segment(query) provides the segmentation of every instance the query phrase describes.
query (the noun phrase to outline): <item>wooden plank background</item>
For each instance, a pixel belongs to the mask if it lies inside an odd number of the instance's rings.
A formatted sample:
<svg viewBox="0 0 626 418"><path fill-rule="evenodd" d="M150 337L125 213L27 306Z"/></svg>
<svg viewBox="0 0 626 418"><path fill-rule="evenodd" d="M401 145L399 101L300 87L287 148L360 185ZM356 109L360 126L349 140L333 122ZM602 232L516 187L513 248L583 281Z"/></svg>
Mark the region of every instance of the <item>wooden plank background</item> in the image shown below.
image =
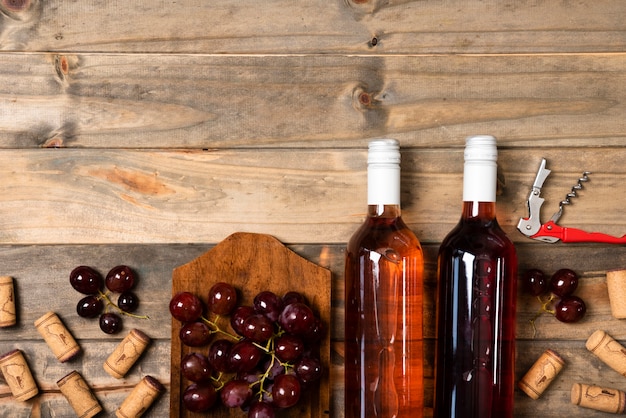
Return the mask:
<svg viewBox="0 0 626 418"><path fill-rule="evenodd" d="M626 381L587 352L583 343L594 330L603 329L626 344L626 328L610 315L605 279L606 270L626 267L625 247L593 244L543 244L528 240L515 229L541 158L546 157L552 173L545 186L543 219L548 219L584 169L593 172L579 198L566 208L560 224L621 236L626 232L623 204L626 193L626 22L626 3L618 0L544 2L540 1L335 0L300 2L282 0L201 2L196 0L123 2L117 1L0 0L0 274L15 276L19 307L19 326L0 330L0 352L23 348L43 393L27 403L14 402L6 385L0 383L0 409L16 416L60 417L74 414L56 387L56 381L74 368L86 376L109 415L144 374L152 374L169 387L170 318L167 311L172 269L195 258L232 233L242 231L272 234L304 257L332 270L332 417L342 417L343 246L365 214L365 159L368 140L386 135L400 140L403 154L402 201L405 218L424 244L427 256L426 333L429 339L426 404L432 406L432 367L435 260L438 244L459 218L464 137L477 132L497 135L505 187L498 199L498 220L517 244L521 270L536 266L550 272L562 267L574 268L583 278L579 292L590 309L583 323L565 326L546 316L539 318L535 338L528 323L538 307L534 299L520 293L518 327L518 378L546 348L553 348L567 360L567 367L543 398L535 402L518 391L515 417L599 417L605 415L570 405L569 391L573 382L597 383L626 391ZM154 339L141 364L120 382L103 373L101 363L120 339L102 334L95 323L75 316L78 295L66 281L73 266L89 263L104 272L122 262L139 271L141 309L151 320L126 320L126 327L139 327ZM58 364L31 324L48 309L58 312L82 345L84 355L68 364ZM146 415L155 417L168 416L169 400L166 393Z"/></svg>

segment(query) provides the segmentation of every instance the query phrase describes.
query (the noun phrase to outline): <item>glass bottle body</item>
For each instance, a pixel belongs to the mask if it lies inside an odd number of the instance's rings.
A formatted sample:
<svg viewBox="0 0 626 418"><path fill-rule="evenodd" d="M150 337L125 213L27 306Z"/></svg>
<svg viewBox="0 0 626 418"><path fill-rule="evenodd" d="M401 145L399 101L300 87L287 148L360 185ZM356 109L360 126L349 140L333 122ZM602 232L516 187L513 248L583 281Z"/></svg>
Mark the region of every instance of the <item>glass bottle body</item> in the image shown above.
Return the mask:
<svg viewBox="0 0 626 418"><path fill-rule="evenodd" d="M514 245L499 226L495 218L495 202L464 202L462 220L445 238L439 250L438 265L437 343L435 365L435 385L434 418L508 418L513 416L517 271L517 258Z"/></svg>
<svg viewBox="0 0 626 418"><path fill-rule="evenodd" d="M367 417L407 417L422 418L423 410L423 254L419 240L401 219L399 205L368 205L368 218L352 237L347 247L345 273L345 414L346 418Z"/></svg>

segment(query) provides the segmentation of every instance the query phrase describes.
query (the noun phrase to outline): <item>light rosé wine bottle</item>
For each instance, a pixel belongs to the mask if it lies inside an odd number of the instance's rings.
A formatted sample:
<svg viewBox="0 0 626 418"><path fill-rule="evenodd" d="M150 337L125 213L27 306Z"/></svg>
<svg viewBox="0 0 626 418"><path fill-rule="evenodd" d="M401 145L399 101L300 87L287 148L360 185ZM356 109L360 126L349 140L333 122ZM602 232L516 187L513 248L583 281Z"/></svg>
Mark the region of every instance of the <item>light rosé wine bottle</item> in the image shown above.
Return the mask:
<svg viewBox="0 0 626 418"><path fill-rule="evenodd" d="M423 273L424 265L422 248L417 238L402 219L400 205L400 155L398 141L389 139L371 141L368 153L368 210L366 219L348 242L345 260L345 418L381 417L385 418L402 417L422 418L423 414Z"/></svg>
<svg viewBox="0 0 626 418"><path fill-rule="evenodd" d="M437 334L435 372L434 418L513 418L515 342L517 257L514 245L499 226L496 217L497 154L496 139L490 135L467 137L464 156L463 193L462 211L460 221L441 243L438 256Z"/></svg>

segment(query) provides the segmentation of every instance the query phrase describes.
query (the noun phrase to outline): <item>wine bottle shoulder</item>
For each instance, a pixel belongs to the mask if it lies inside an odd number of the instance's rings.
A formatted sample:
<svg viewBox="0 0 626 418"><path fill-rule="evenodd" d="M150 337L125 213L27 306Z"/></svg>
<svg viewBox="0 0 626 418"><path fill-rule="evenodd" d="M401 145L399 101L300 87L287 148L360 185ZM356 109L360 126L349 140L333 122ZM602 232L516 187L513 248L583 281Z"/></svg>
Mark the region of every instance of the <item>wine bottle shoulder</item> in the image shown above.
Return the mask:
<svg viewBox="0 0 626 418"><path fill-rule="evenodd" d="M490 252L499 253L503 252L508 253L515 253L514 243L495 221L485 225L461 222L453 229L449 233L442 242L439 252L441 254L447 251L458 252L465 252L473 254Z"/></svg>
<svg viewBox="0 0 626 418"><path fill-rule="evenodd" d="M421 244L414 232L405 224L401 217L391 219L387 218L367 218L366 220L353 235L348 243L348 251L355 253L360 252L360 250L377 251L381 248L393 248L397 251L402 253L407 252L422 251Z"/></svg>

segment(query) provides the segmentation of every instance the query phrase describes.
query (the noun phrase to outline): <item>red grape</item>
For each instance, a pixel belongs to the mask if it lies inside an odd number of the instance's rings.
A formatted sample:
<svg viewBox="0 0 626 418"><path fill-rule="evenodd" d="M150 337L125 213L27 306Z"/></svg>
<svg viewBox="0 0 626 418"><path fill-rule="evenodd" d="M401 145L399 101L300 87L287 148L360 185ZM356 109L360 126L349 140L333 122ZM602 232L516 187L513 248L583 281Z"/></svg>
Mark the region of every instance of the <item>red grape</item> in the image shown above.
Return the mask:
<svg viewBox="0 0 626 418"><path fill-rule="evenodd" d="M183 344L189 347L199 347L208 344L212 336L211 330L207 324L201 321L187 322L181 328L179 334L180 339Z"/></svg>
<svg viewBox="0 0 626 418"><path fill-rule="evenodd" d="M231 326L236 333L242 336L244 335L244 323L247 318L255 314L254 308L250 306L239 306L234 310L232 315L230 321Z"/></svg>
<svg viewBox="0 0 626 418"><path fill-rule="evenodd" d="M109 271L105 279L106 286L110 291L120 293L124 292L133 288L135 281L135 274L133 270L129 267L125 265L118 265Z"/></svg>
<svg viewBox="0 0 626 418"><path fill-rule="evenodd" d="M217 399L217 394L212 384L208 383L194 383L187 387L183 394L183 403L185 408L192 412L205 412L212 408L215 404Z"/></svg>
<svg viewBox="0 0 626 418"><path fill-rule="evenodd" d="M252 341L246 340L241 340L233 345L230 351L229 363L232 370L239 373L252 371L258 364L262 356L262 352Z"/></svg>
<svg viewBox="0 0 626 418"><path fill-rule="evenodd" d="M243 336L257 343L263 343L269 340L274 332L273 322L267 317L261 314L255 314L245 319L243 326Z"/></svg>
<svg viewBox="0 0 626 418"><path fill-rule="evenodd" d="M583 300L579 297L570 295L563 298L555 305L555 317L560 321L566 323L572 323L580 321L584 316L586 312L586 306Z"/></svg>
<svg viewBox="0 0 626 418"><path fill-rule="evenodd" d="M315 317L313 323L308 332L305 333L302 337L306 344L312 344L320 341L325 333L325 328L323 323L319 317Z"/></svg>
<svg viewBox="0 0 626 418"><path fill-rule="evenodd" d="M315 317L310 307L303 303L293 303L286 306L278 318L279 323L284 330L295 335L304 335L310 332L315 323Z"/></svg>
<svg viewBox="0 0 626 418"><path fill-rule="evenodd" d="M212 372L207 357L206 357L200 353L193 352L184 356L181 362L181 371L184 377L193 382L199 383L208 382L210 381Z"/></svg>
<svg viewBox="0 0 626 418"><path fill-rule="evenodd" d="M102 331L108 334L114 334L119 332L122 328L122 321L120 316L114 313L108 312L101 315L99 321L99 325Z"/></svg>
<svg viewBox="0 0 626 418"><path fill-rule="evenodd" d="M307 383L314 382L320 379L323 371L321 363L319 359L314 357L307 356L302 358L296 363L294 368L297 376L303 383Z"/></svg>
<svg viewBox="0 0 626 418"><path fill-rule="evenodd" d="M576 273L570 269L563 268L556 271L552 276L550 285L550 289L556 296L562 297L573 294L577 287L578 283L578 277Z"/></svg>
<svg viewBox="0 0 626 418"><path fill-rule="evenodd" d="M294 291L290 291L286 293L282 296L283 305L286 306L292 303L307 303L306 298L300 292Z"/></svg>
<svg viewBox="0 0 626 418"><path fill-rule="evenodd" d="M95 295L88 295L83 298L78 302L77 307L77 314L82 317L87 318L94 318L100 315L104 307L104 304L101 298Z"/></svg>
<svg viewBox="0 0 626 418"><path fill-rule="evenodd" d="M220 397L224 406L231 408L241 407L249 403L252 397L253 393L248 382L240 379L234 379L227 382L220 391Z"/></svg>
<svg viewBox="0 0 626 418"><path fill-rule="evenodd" d="M76 290L81 293L89 295L98 294L98 293L102 287L103 281L101 274L94 269L88 266L78 266L71 271L69 278L71 286Z"/></svg>
<svg viewBox="0 0 626 418"><path fill-rule="evenodd" d="M298 401L300 396L301 386L297 377L287 374L283 374L275 377L272 389L272 397L274 405L280 408L287 408L295 405Z"/></svg>
<svg viewBox="0 0 626 418"><path fill-rule="evenodd" d="M297 360L302 354L304 350L304 343L302 339L297 336L288 334L284 334L274 339L274 348L276 356L283 362L291 362Z"/></svg>
<svg viewBox="0 0 626 418"><path fill-rule="evenodd" d="M224 373L228 373L232 371L229 361L230 355L232 349L233 343L224 339L220 339L213 342L209 348L209 352L207 356L209 363L216 371Z"/></svg>
<svg viewBox="0 0 626 418"><path fill-rule="evenodd" d="M195 321L201 317L203 310L203 306L201 301L195 294L188 292L178 292L171 300L169 306L170 314L176 319L183 322Z"/></svg>
<svg viewBox="0 0 626 418"><path fill-rule="evenodd" d="M220 282L213 285L209 291L208 296L208 309L212 312L218 315L229 315L236 306L238 298L236 289L230 284L222 282Z"/></svg>
<svg viewBox="0 0 626 418"><path fill-rule="evenodd" d="M280 298L274 293L270 291L262 291L256 295L253 301L253 306L255 311L268 317L272 321L276 321L284 307L284 301Z"/></svg>
<svg viewBox="0 0 626 418"><path fill-rule="evenodd" d="M117 301L117 305L122 311L127 312L135 312L139 305L139 300L137 296L134 292L130 291L125 291L119 296Z"/></svg>
<svg viewBox="0 0 626 418"><path fill-rule="evenodd" d="M275 418L275 411L273 407L269 403L265 402L257 402L252 405L248 411L248 418Z"/></svg>
<svg viewBox="0 0 626 418"><path fill-rule="evenodd" d="M545 275L542 270L538 269L529 269L524 273L523 282L525 285L528 292L533 296L539 296L543 294L547 293L549 284L547 279Z"/></svg>

